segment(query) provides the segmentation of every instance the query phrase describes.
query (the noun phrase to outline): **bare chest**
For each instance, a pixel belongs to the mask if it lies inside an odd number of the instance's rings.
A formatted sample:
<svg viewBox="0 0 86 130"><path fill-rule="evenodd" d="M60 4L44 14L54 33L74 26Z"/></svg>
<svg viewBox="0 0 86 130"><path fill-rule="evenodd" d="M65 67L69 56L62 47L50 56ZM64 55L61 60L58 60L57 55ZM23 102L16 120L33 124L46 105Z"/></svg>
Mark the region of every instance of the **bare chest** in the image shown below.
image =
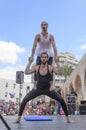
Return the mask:
<svg viewBox="0 0 86 130"><path fill-rule="evenodd" d="M46 75L48 70L46 69L48 68L40 68L40 74L42 75Z"/></svg>

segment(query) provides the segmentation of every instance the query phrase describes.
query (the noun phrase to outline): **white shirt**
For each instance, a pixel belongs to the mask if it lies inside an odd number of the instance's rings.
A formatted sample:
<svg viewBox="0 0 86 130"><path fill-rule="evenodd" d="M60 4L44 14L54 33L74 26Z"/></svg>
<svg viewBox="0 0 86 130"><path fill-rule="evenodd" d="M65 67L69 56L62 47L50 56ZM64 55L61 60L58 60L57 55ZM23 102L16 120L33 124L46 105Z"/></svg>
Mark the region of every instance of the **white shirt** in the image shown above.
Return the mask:
<svg viewBox="0 0 86 130"><path fill-rule="evenodd" d="M40 42L37 43L37 45L35 53L37 56L41 56L39 55L43 52L47 52L49 57L53 57L54 55L54 51L52 45L50 41L50 37L49 33L47 38L44 38L42 34L40 32Z"/></svg>

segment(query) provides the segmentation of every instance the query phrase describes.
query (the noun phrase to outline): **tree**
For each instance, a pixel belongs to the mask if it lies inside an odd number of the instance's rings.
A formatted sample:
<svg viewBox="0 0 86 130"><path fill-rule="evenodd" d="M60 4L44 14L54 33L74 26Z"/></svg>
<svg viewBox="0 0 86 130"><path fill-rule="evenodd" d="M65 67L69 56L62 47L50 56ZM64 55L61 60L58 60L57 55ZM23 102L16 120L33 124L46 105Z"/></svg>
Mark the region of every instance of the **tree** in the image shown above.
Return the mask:
<svg viewBox="0 0 86 130"><path fill-rule="evenodd" d="M68 75L69 77L70 75L71 74L73 70L72 66L65 65L63 68L63 74L65 78L66 81Z"/></svg>

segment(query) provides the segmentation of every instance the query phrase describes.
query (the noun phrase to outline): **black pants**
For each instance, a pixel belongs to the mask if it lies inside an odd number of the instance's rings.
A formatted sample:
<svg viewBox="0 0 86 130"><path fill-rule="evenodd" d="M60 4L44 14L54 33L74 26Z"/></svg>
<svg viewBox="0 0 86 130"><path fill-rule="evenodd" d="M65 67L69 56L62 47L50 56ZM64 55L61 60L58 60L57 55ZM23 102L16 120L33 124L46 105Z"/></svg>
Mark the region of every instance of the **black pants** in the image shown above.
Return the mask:
<svg viewBox="0 0 86 130"><path fill-rule="evenodd" d="M26 103L32 99L36 98L38 96L42 95L46 95L53 99L55 99L55 100L60 102L66 116L68 116L68 112L66 104L64 100L59 93L58 93L54 90L51 91L47 90L36 89L32 89L24 98L20 106L19 112L19 116L21 116L25 107Z"/></svg>

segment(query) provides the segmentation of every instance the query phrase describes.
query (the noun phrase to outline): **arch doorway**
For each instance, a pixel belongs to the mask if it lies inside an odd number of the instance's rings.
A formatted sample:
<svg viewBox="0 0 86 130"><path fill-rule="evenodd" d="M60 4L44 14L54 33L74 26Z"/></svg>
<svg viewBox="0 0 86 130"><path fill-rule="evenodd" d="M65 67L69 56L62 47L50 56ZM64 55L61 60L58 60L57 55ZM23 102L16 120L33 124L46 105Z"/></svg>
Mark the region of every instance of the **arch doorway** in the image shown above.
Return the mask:
<svg viewBox="0 0 86 130"><path fill-rule="evenodd" d="M81 101L83 97L82 96L82 87L81 80L79 75L77 75L75 79L75 90L78 96L78 102L80 105L80 101Z"/></svg>

